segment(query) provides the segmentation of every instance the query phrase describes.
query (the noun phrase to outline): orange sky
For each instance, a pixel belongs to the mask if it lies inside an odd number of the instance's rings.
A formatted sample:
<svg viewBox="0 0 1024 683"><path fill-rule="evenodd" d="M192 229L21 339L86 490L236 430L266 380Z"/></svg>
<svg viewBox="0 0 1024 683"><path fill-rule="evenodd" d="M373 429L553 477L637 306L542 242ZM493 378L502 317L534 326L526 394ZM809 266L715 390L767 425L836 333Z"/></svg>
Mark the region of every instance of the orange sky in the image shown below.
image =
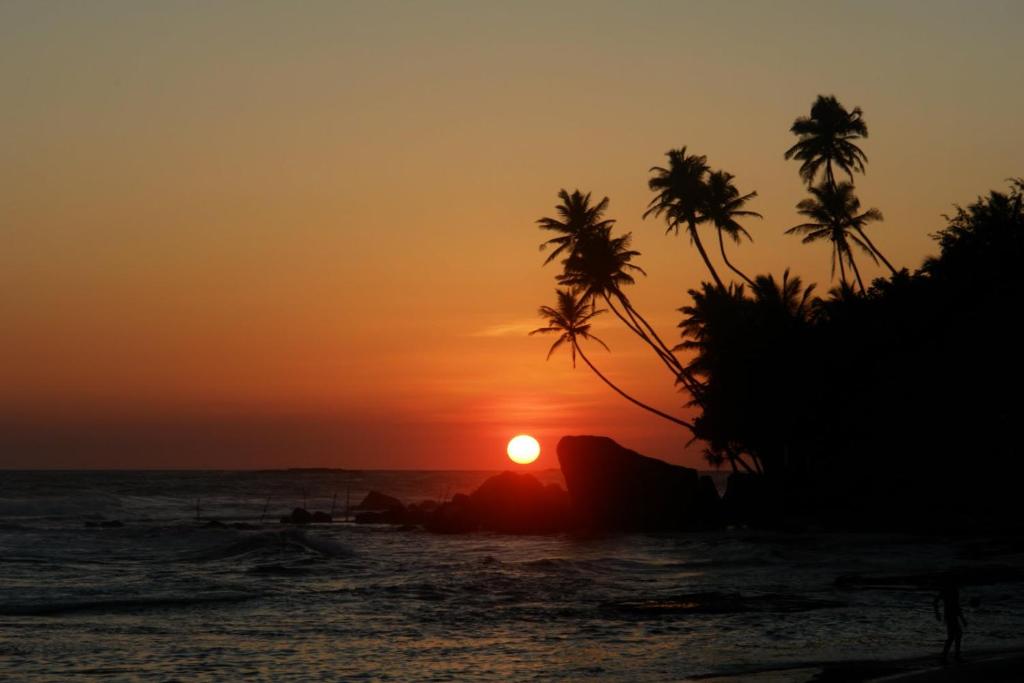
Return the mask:
<svg viewBox="0 0 1024 683"><path fill-rule="evenodd" d="M1021 4L1013 2L701 3L303 3L75 3L4 2L0 7L0 321L0 466L237 467L305 466L491 468L505 467L504 442L518 431L536 434L545 448L537 467L554 467L553 446L562 433L604 433L646 453L691 465L699 461L686 432L630 407L563 355L543 362L549 340L527 337L537 306L552 299L554 266L542 270L534 219L551 213L561 187L611 196L611 214L633 237L648 275L631 297L672 338L686 291L706 275L693 248L640 216L648 200L647 171L669 147L686 145L760 195L752 207L766 216L747 225L756 242L733 253L741 269L779 273L786 265L823 286L828 278L828 248L803 246L781 231L797 222L793 206L803 196L795 163L783 161L790 123L822 92L865 109L869 173L857 182L862 201L885 212L873 239L894 263L916 267L933 248L929 237L953 202L965 202L1023 172ZM602 368L642 398L671 411L683 401L649 354L606 321L600 333L614 353L594 352Z"/></svg>

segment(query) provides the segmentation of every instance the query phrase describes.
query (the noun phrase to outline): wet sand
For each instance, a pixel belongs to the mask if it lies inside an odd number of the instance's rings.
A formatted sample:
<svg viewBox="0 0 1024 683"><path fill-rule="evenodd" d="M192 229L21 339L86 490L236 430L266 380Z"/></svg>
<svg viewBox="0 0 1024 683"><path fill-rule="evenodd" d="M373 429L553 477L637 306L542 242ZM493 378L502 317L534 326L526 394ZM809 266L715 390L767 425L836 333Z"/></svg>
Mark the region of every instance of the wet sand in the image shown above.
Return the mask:
<svg viewBox="0 0 1024 683"><path fill-rule="evenodd" d="M1024 679L1024 646L1016 649L979 651L965 654L961 663L954 662L951 657L949 663L943 664L939 654L919 657L889 660L868 660L804 663L784 668L695 677L688 680L713 681L717 683L738 683L742 681L754 681L758 683L852 683L861 681L886 682L945 683L975 683L981 681L988 683L1018 683Z"/></svg>

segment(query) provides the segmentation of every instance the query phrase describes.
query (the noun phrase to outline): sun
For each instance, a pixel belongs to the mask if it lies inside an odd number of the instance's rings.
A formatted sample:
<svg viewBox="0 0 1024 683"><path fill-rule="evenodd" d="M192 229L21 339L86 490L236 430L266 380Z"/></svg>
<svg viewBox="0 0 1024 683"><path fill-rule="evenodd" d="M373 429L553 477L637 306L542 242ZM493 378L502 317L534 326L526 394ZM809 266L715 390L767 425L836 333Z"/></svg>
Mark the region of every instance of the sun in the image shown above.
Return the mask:
<svg viewBox="0 0 1024 683"><path fill-rule="evenodd" d="M508 442L507 453L510 459L517 464L528 464L534 462L540 454L540 446L538 441L534 437L525 434L521 435L517 435Z"/></svg>

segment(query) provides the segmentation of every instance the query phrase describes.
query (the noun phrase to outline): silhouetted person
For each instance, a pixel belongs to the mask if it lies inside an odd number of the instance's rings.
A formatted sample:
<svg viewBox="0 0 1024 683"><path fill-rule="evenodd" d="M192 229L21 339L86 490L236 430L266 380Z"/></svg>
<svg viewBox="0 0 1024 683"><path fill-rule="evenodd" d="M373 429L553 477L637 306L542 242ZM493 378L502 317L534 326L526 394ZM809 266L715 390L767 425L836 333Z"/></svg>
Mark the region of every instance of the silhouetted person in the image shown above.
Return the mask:
<svg viewBox="0 0 1024 683"><path fill-rule="evenodd" d="M963 628L967 623L960 606L958 585L955 579L951 577L945 580L933 602L936 619L945 622L947 635L943 651L943 662L947 661L951 645L955 642L955 652L954 657L957 662L961 661L961 644ZM938 612L940 601L942 605L942 613Z"/></svg>

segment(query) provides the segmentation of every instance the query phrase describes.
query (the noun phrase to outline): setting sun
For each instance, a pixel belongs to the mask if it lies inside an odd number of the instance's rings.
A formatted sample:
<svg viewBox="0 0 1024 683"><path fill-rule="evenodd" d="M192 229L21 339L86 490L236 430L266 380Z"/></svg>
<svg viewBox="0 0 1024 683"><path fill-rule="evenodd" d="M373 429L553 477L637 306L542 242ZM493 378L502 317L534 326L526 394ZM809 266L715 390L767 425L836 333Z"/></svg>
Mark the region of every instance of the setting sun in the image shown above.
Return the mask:
<svg viewBox="0 0 1024 683"><path fill-rule="evenodd" d="M540 446L538 441L530 435L517 435L509 441L507 448L507 452L510 459L517 464L528 464L534 462L540 454Z"/></svg>

